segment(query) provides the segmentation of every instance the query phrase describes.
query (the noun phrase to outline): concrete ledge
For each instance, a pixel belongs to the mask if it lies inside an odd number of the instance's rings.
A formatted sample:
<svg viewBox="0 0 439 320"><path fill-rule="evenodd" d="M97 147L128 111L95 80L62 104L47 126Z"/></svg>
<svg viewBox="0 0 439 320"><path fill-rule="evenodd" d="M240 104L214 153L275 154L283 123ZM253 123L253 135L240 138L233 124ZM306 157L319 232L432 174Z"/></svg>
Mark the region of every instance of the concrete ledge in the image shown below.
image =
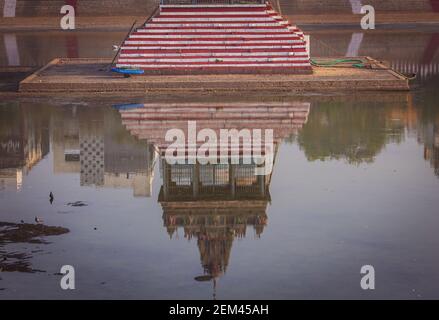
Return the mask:
<svg viewBox="0 0 439 320"><path fill-rule="evenodd" d="M409 84L406 78L377 61L368 57L363 57L364 61L369 62L373 69L360 69L343 67L319 68L313 67L313 74L297 74L293 75L277 74L178 75L156 75L138 76L127 78L109 71L110 59L55 59L47 65L20 82L19 93L45 94L50 93L94 93L176 93L186 94L192 92L266 92L272 94L295 91L295 92L344 91L409 91Z"/></svg>

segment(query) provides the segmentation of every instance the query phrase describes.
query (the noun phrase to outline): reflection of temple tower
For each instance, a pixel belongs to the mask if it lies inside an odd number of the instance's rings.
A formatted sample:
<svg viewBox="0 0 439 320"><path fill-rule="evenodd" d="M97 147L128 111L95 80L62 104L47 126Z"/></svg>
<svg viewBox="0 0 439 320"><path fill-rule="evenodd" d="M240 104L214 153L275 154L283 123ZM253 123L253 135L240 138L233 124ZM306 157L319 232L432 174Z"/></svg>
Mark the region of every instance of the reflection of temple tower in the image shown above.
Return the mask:
<svg viewBox="0 0 439 320"><path fill-rule="evenodd" d="M204 273L212 276L217 277L226 272L233 241L233 235L228 229L222 230L221 234L212 234L207 232L198 236L198 240L197 242L201 258L201 262L204 269Z"/></svg>
<svg viewBox="0 0 439 320"><path fill-rule="evenodd" d="M37 111L31 108L26 108L19 105L14 105L10 106L0 106L0 189L7 188L20 189L23 181L23 177L49 152L49 118L45 112Z"/></svg>
<svg viewBox="0 0 439 320"><path fill-rule="evenodd" d="M172 237L179 227L184 230L184 237L188 239L196 238L201 258L201 263L206 274L213 277L218 277L226 271L234 237L245 238L248 226L253 226L255 234L259 237L262 233L267 220L266 210L270 197L268 187L270 176L255 176L255 165L236 164L198 165L170 165L162 158L163 185L159 195L159 201L163 209L163 220L168 233Z"/></svg>
<svg viewBox="0 0 439 320"><path fill-rule="evenodd" d="M281 141L299 130L307 120L310 108L310 103L284 102L268 104L258 103L203 103L144 105L131 105L119 106L123 124L132 135L142 139L146 139L158 149L160 156L160 166L163 183L158 197L163 210L163 222L171 238L182 228L186 239L196 238L204 275L194 278L198 281L207 281L214 280L225 272L227 268L234 239L246 237L248 227L252 227L256 237L260 237L267 223L267 207L270 200L269 187L271 179L271 172L266 175L255 175L255 162L246 163L240 158L238 163L233 163L229 158L227 163L209 164L169 164L163 156L170 142L165 141L166 132L170 129L179 129L188 135L188 121L196 120L196 125L199 130L206 128L212 129L219 136L218 132L222 129L272 129L275 155Z"/></svg>

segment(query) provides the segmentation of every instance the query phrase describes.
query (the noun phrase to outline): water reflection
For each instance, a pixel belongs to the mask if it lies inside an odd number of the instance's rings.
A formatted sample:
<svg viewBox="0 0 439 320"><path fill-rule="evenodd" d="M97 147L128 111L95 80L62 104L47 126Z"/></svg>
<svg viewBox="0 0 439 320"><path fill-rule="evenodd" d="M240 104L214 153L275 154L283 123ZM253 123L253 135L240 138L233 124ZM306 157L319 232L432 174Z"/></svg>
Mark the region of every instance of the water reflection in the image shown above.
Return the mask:
<svg viewBox="0 0 439 320"><path fill-rule="evenodd" d="M186 238L197 250L197 261L191 260L191 266L196 266L190 278L195 285L200 281L211 281L216 296L217 282L236 262L231 260L239 239L264 239L273 217L270 213L273 176L286 175L287 171L279 172L278 161L282 162L282 145L293 143L308 162L342 162L342 170L376 162L379 155L386 153L386 148L393 145L406 145L408 140L417 142L425 151L411 148L409 153L418 152L417 159L423 159L432 166L434 173L439 177L439 112L436 106L436 93L426 95L392 94L382 97L369 96L349 97L309 97L301 101L265 102L153 103L118 106L66 105L27 102L23 101L0 105L0 174L1 192L7 194L24 188L28 174L44 159L50 160L50 174L57 176L72 175L77 178L70 181L96 195L103 189L131 189L133 197L151 197L140 201L158 203L161 234L170 236L172 244ZM196 120L199 128L212 128L217 132L222 129L269 128L274 130L275 155L273 173L262 176L254 175L256 164L230 163L211 165L189 164L168 164L164 158L164 152L169 144L164 138L168 128L179 128L186 132L189 120ZM97 199L94 207L86 210L101 210ZM77 226L67 226L75 233ZM59 193L55 190L55 206ZM64 209L57 208L58 212L68 212ZM294 171L294 162L288 165Z"/></svg>
<svg viewBox="0 0 439 320"><path fill-rule="evenodd" d="M200 127L217 129L224 128L274 128L276 146L283 141L296 141L310 161L317 160L345 159L350 163L372 162L388 143L401 143L408 136L416 136L419 143L425 146L424 157L437 172L438 168L439 122L439 113L435 107L435 95L425 101L415 101L411 95L386 104L363 101L348 103L342 100L315 102L311 109L309 103L254 104L250 105L169 104L141 105L139 109L113 110L109 108L65 107L34 107L18 103L0 106L0 166L2 174L2 188L20 189L22 180L37 162L48 154L52 145L54 173L79 173L81 186L131 187L136 195L149 196L155 159L167 147L164 138L168 128L180 128L187 131L187 120L197 120ZM425 107L419 107L419 103L426 103ZM254 115L257 110L258 118Z"/></svg>
<svg viewBox="0 0 439 320"><path fill-rule="evenodd" d="M400 143L405 137L406 118L412 111L405 105L401 105L397 103L386 108L372 103L360 101L356 103L348 105L341 102L323 102L314 108L310 115L308 123L298 137L297 141L308 160L336 160L345 159L348 163L357 164L364 162L373 162L375 158L388 143Z"/></svg>
<svg viewBox="0 0 439 320"><path fill-rule="evenodd" d="M170 143L165 141L166 132L171 128L178 128L187 133L188 121L197 120L197 125L200 129L207 128L213 129L219 138L221 129L273 129L275 157L279 146L282 140L298 132L306 122L310 109L310 103L302 102L284 103L223 103L144 105L123 105L118 107L123 124L131 134L155 145L160 156L160 170L163 183L161 187L158 200L162 207L164 225L171 238L177 234L179 229L183 229L184 238L189 240L196 238L204 274L194 278L199 281L212 280L216 288L216 279L226 272L234 239L246 237L247 227L252 226L256 236L260 237L267 222L267 206L270 200L269 186L272 174L262 175L255 175L256 164L244 164L243 155L240 155L238 164L234 164L229 156L228 163L202 165L198 163L194 164L187 163L188 155L186 153L186 164L169 164L165 158L165 152ZM238 147L243 148L242 140Z"/></svg>
<svg viewBox="0 0 439 320"><path fill-rule="evenodd" d="M419 117L417 130L412 130L412 134L417 136L417 139L419 143L424 145L424 159L429 162L431 166L434 170L435 174L439 177L439 111L437 105L437 99L436 95L432 97L427 97L426 103L437 107L429 108L418 108L416 113Z"/></svg>
<svg viewBox="0 0 439 320"><path fill-rule="evenodd" d="M20 190L22 185L23 179L28 173L49 151L49 114L46 112L32 112L28 113L26 108L21 107L17 102L11 105L0 107L0 191L7 188L10 189Z"/></svg>
<svg viewBox="0 0 439 320"><path fill-rule="evenodd" d="M189 240L196 239L204 275L194 278L199 281L213 280L216 286L216 279L226 272L234 239L246 237L247 227L253 227L255 236L260 237L267 223L267 206L270 200L269 189L270 176L254 176L254 165L235 164L203 165L170 165L162 158L163 184L160 191L159 199L163 212L163 222L170 237L178 236L179 229L183 229L184 238Z"/></svg>
<svg viewBox="0 0 439 320"><path fill-rule="evenodd" d="M37 107L18 102L0 106L0 155L1 187L19 190L25 177L32 168L52 150L54 174L79 173L81 186L112 187L132 188L135 196L150 196L156 158L162 155L167 146L164 138L168 128L179 128L186 131L188 120L196 120L200 128L226 129L259 128L274 128L276 147L283 141L298 143L309 161L345 159L349 163L356 164L373 161L388 143L400 143L408 137L415 137L424 147L423 157L431 164L437 174L439 167L438 159L439 137L439 113L436 108L435 95L428 96L421 101L415 97L408 95L384 103L367 100L348 103L342 99L334 99L309 103L305 102L261 104L143 104L126 109L79 107Z"/></svg>
<svg viewBox="0 0 439 320"><path fill-rule="evenodd" d="M52 119L53 125L53 169L55 174L62 173L80 173L80 186L88 186L122 188L132 188L134 196L150 197L151 193L151 185L153 177L153 169L155 156L153 146L144 141L140 141L127 133L115 113L104 109L74 108L62 108L54 111Z"/></svg>

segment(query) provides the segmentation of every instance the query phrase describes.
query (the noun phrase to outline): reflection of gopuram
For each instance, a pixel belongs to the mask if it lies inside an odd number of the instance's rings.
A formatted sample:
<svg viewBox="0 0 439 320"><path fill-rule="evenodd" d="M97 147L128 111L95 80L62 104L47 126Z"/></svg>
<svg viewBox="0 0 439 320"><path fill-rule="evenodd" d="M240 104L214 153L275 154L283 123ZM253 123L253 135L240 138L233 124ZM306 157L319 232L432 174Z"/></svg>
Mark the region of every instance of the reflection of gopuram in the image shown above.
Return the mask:
<svg viewBox="0 0 439 320"><path fill-rule="evenodd" d="M168 233L172 237L180 228L184 230L184 237L188 239L196 238L205 275L195 278L200 281L214 280L226 271L233 242L236 237L240 238L245 237L248 226L252 226L257 237L261 235L267 223L266 209L270 199L269 189L271 174L263 175L255 175L256 163L244 164L241 158L239 163L233 165L229 158L228 163L208 164L169 164L163 155L170 143L165 141L166 131L175 128L187 132L188 121L196 121L198 129L210 128L218 133L221 129L273 129L274 159L276 155L278 146L282 140L297 132L307 120L310 107L308 103L248 104L222 104L140 105L125 106L119 109L122 118L122 122L131 134L154 144L160 155L160 166L163 183L159 195L159 201L163 209L163 221Z"/></svg>
<svg viewBox="0 0 439 320"><path fill-rule="evenodd" d="M163 209L163 218L168 234L172 237L179 227L184 229L184 237L188 239L196 237L201 257L201 262L205 273L212 277L217 277L226 271L233 240L236 237L243 238L246 234L247 226L252 226L258 238L262 232L267 221L266 209L270 198L268 189L271 175L263 176L254 176L255 165L233 164L203 165L169 165L163 157L162 160L163 185L160 191L159 200Z"/></svg>

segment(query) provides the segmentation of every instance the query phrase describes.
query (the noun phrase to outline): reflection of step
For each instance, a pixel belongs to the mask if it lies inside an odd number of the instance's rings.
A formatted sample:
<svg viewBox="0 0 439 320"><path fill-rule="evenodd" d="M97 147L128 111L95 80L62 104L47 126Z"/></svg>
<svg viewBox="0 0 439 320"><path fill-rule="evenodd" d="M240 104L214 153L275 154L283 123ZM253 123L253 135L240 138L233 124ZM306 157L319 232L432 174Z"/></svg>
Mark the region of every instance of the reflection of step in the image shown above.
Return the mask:
<svg viewBox="0 0 439 320"><path fill-rule="evenodd" d="M143 27L138 29L130 35L123 46L117 63L117 67L139 68L152 73L176 74L181 73L307 73L311 72L311 68L303 34L297 27L291 25L268 5L162 5L159 14L154 17Z"/></svg>
<svg viewBox="0 0 439 320"><path fill-rule="evenodd" d="M214 130L219 138L221 129L262 129L273 129L273 137L276 142L283 139L298 131L306 123L310 109L310 103L295 102L291 103L272 103L268 104L258 103L229 104L225 103L202 103L162 104L140 105L135 108L119 110L122 119L122 123L130 133L140 139L146 139L160 149L164 151L169 143L165 141L166 132L170 129L181 129L187 136L188 126L188 121L196 121L196 127L197 131L207 128Z"/></svg>

